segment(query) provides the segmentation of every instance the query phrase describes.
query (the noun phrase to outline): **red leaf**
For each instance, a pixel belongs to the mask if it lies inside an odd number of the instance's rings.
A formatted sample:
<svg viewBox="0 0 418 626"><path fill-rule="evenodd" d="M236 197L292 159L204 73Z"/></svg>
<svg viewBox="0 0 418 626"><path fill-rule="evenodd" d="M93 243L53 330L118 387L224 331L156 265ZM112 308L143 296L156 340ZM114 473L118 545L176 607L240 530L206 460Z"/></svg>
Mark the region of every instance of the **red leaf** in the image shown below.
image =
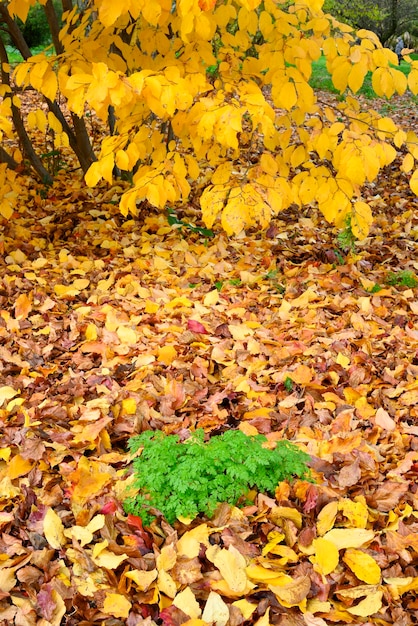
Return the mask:
<svg viewBox="0 0 418 626"><path fill-rule="evenodd" d="M189 330L196 333L204 334L208 334L208 332L204 326L199 322L195 320L188 320L187 325L188 330Z"/></svg>
<svg viewBox="0 0 418 626"><path fill-rule="evenodd" d="M143 531L143 525L142 520L139 516L131 515L133 514L128 514L127 522L129 525L134 527L141 531Z"/></svg>
<svg viewBox="0 0 418 626"><path fill-rule="evenodd" d="M100 511L100 513L105 515L108 514L113 514L117 510L117 506L115 502L114 501L110 501L103 505Z"/></svg>

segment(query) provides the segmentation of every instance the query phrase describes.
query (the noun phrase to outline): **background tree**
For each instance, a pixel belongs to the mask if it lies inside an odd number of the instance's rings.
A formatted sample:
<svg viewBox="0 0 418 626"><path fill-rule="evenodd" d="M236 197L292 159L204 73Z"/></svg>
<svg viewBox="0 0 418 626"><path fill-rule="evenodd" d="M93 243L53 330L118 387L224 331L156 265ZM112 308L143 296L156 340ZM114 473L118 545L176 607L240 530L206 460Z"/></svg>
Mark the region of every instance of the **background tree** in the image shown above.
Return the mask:
<svg viewBox="0 0 418 626"><path fill-rule="evenodd" d="M418 6L415 0L324 0L324 10L331 13L340 20L349 24L356 28L364 28L369 29L376 33L384 45L391 45L395 36L409 32L413 38L418 38ZM414 42L408 42L408 46Z"/></svg>
<svg viewBox="0 0 418 626"><path fill-rule="evenodd" d="M408 88L418 93L418 62L410 60L412 68L408 78L397 69L397 56L383 47L371 31L356 32L322 11L323 0L297 0L290 2L247 0L177 0L153 0L142 4L135 1L92 0L79 3L63 0L62 29L53 0L14 0L0 2L1 16L11 38L25 60L17 66L11 82L6 46L0 45L3 81L0 125L4 138L19 137L19 149L3 150L3 189L7 189L0 209L5 216L11 216L17 179L5 169L27 160L45 183L53 178L31 141L31 129L40 128L51 133L54 148L66 156L70 150L76 155L88 186L94 186L103 179L111 185L119 172L127 181L120 203L121 213L137 215L140 203L145 200L159 208L187 201L192 189L200 198L203 221L210 228L219 217L228 235L256 225L267 226L272 215L294 203L300 207L316 204L327 220L341 227L349 218L355 236L366 237L371 221L371 208L362 200L361 186L375 179L381 168L393 161L400 146L407 151L402 168L412 172L418 153L418 138L398 129L393 121L372 110L362 111L357 100L350 96L334 106L321 106L309 84L313 61L324 54L335 85L341 91L358 92L368 71L373 72L373 87L378 95L389 97ZM16 20L25 22L31 5L43 5L56 53L32 55ZM22 89L30 86L42 96L44 104L24 118L15 85ZM93 148L92 121L100 127L100 138ZM410 178L413 189L418 192L418 172Z"/></svg>

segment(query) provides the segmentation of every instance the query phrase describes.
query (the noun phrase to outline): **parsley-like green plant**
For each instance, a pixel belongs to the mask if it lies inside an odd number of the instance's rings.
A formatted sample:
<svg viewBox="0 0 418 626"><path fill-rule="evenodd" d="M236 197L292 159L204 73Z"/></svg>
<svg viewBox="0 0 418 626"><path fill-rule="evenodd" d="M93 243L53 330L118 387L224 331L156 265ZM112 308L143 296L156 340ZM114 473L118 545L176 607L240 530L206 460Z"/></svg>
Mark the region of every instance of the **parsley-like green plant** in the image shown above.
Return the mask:
<svg viewBox="0 0 418 626"><path fill-rule="evenodd" d="M391 271L386 279L386 283L391 286L400 286L410 288L416 288L418 285L418 281L413 272L409 270L403 270L395 273Z"/></svg>
<svg viewBox="0 0 418 626"><path fill-rule="evenodd" d="M337 238L337 243L339 248L344 251L349 251L353 252L355 248L356 242L356 238L352 230L351 220L351 216L347 216L345 223L345 227L338 233Z"/></svg>
<svg viewBox="0 0 418 626"><path fill-rule="evenodd" d="M124 511L141 517L146 526L153 520L152 508L161 512L168 522L172 523L180 516L192 518L201 513L211 517L219 503L226 502L232 505L245 501L245 497L252 488L264 493L273 494L279 482L295 476L309 478L307 463L309 456L294 444L286 440L279 441L275 449L264 448L265 437L261 435L250 437L238 430L228 431L221 435L211 437L208 442L204 441L204 431L200 429L182 443L176 435L166 435L161 432L147 431L130 439L129 446L131 453L140 453L133 461L134 482L132 486L136 493L124 501Z"/></svg>

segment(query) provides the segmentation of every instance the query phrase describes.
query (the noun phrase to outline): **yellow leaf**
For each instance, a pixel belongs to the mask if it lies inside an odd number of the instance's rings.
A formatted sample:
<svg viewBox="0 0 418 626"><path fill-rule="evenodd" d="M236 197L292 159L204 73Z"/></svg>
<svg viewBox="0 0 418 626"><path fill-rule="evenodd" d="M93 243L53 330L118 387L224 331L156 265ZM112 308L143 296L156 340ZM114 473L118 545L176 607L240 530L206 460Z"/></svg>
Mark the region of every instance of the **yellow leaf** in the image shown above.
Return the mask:
<svg viewBox="0 0 418 626"><path fill-rule="evenodd" d="M418 591L418 577L389 577L384 579L385 583L390 586L390 592L393 598L396 599L401 595L410 591Z"/></svg>
<svg viewBox="0 0 418 626"><path fill-rule="evenodd" d="M229 188L217 185L218 186L209 185L203 192L200 198L200 204L202 212L202 218L207 228L212 228L213 225L217 217L223 209Z"/></svg>
<svg viewBox="0 0 418 626"><path fill-rule="evenodd" d="M184 296L181 296L174 298L164 306L167 309L173 309L181 307L192 307L193 305L192 301L188 298Z"/></svg>
<svg viewBox="0 0 418 626"><path fill-rule="evenodd" d="M160 2L156 1L152 2L150 0L146 0L148 1L143 5L142 12L143 17L153 26L157 26L162 12L162 7Z"/></svg>
<svg viewBox="0 0 418 626"><path fill-rule="evenodd" d="M33 462L28 459L24 459L20 454L16 454L9 462L7 468L7 473L8 477L12 480L21 476L25 475L29 473L33 466Z"/></svg>
<svg viewBox="0 0 418 626"><path fill-rule="evenodd" d="M60 517L56 514L52 508L49 508L46 513L43 522L43 528L45 537L49 544L52 548L58 550L65 544L66 540L64 533L64 527Z"/></svg>
<svg viewBox="0 0 418 626"><path fill-rule="evenodd" d="M344 355L340 352L339 352L336 359L336 363L340 365L345 369L348 369L350 366L350 358Z"/></svg>
<svg viewBox="0 0 418 626"><path fill-rule="evenodd" d="M103 610L104 612L117 618L125 619L128 618L132 605L130 601L124 596L120 594L114 593L106 593L106 597L103 604Z"/></svg>
<svg viewBox="0 0 418 626"><path fill-rule="evenodd" d="M135 585L137 586L140 591L147 591L152 583L157 579L158 575L157 569L147 571L143 570L136 570L130 571L126 573L126 577L134 581Z"/></svg>
<svg viewBox="0 0 418 626"><path fill-rule="evenodd" d="M168 571L172 569L176 563L177 555L176 551L173 545L174 544L170 544L165 546L161 549L161 553L157 557L156 561L157 569L159 570L163 569Z"/></svg>
<svg viewBox="0 0 418 626"><path fill-rule="evenodd" d="M186 587L185 589L176 595L173 601L173 605L180 609L187 615L191 618L199 618L201 614L201 610L195 596L190 587Z"/></svg>
<svg viewBox="0 0 418 626"><path fill-rule="evenodd" d="M288 608L303 604L311 588L311 581L308 575L304 576L301 576L290 581L282 586L268 584L268 588L274 593L280 604Z"/></svg>
<svg viewBox="0 0 418 626"><path fill-rule="evenodd" d="M83 506L91 497L99 493L104 486L111 480L112 476L108 471L109 467L96 461L91 460L82 455L78 463L77 469L68 475L68 480L73 483L72 493L71 497L72 503L79 506Z"/></svg>
<svg viewBox="0 0 418 626"><path fill-rule="evenodd" d="M229 620L229 611L228 607L219 594L213 591L211 591L208 596L202 616L202 620L215 626L226 626Z"/></svg>
<svg viewBox="0 0 418 626"><path fill-rule="evenodd" d="M135 399L133 398L127 398L122 400L122 411L124 415L134 415L136 412L137 407L137 403Z"/></svg>
<svg viewBox="0 0 418 626"><path fill-rule="evenodd" d="M4 499L12 499L21 493L20 488L16 486L14 486L11 480L8 476L4 476L0 481L0 492Z"/></svg>
<svg viewBox="0 0 418 626"><path fill-rule="evenodd" d="M298 98L295 86L293 82L288 81L283 84L281 83L273 83L271 93L274 104L278 107L289 111L297 104Z"/></svg>
<svg viewBox="0 0 418 626"><path fill-rule="evenodd" d="M418 93L418 68L416 67L412 67L408 77L408 86L411 92L415 95Z"/></svg>
<svg viewBox="0 0 418 626"><path fill-rule="evenodd" d="M382 602L383 592L379 590L369 595L357 605L346 609L350 614L361 617L368 617L373 615L379 612L382 607Z"/></svg>
<svg viewBox="0 0 418 626"><path fill-rule="evenodd" d="M1 567L0 572L0 588L1 592L6 594L14 588L17 582L17 581L14 575L16 568Z"/></svg>
<svg viewBox="0 0 418 626"><path fill-rule="evenodd" d="M395 89L398 94L403 95L408 87L408 80L402 71L394 69L395 68L390 68L390 70L394 85Z"/></svg>
<svg viewBox="0 0 418 626"><path fill-rule="evenodd" d="M229 182L231 176L233 164L232 161L228 161L218 166L212 176L211 181L214 185L223 185Z"/></svg>
<svg viewBox="0 0 418 626"><path fill-rule="evenodd" d="M400 167L401 171L405 172L403 173L408 173L412 170L414 166L415 160L412 155L409 152L403 159L402 163Z"/></svg>
<svg viewBox="0 0 418 626"><path fill-rule="evenodd" d="M363 546L372 541L374 537L374 531L360 528L350 529L334 528L326 533L323 538L335 544L338 550L350 548L358 548Z"/></svg>
<svg viewBox="0 0 418 626"><path fill-rule="evenodd" d="M97 328L95 324L93 323L89 323L86 328L85 332L85 336L87 341L95 341L97 338Z"/></svg>
<svg viewBox="0 0 418 626"><path fill-rule="evenodd" d="M350 526L357 528L366 528L368 520L369 515L367 506L361 502L355 502L349 499L343 499L338 501L338 510L346 517L348 521Z"/></svg>
<svg viewBox="0 0 418 626"><path fill-rule="evenodd" d="M377 123L377 127L379 130L384 132L390 135L395 133L397 131L397 127L393 120L391 118L385 117L384 118L380 118Z"/></svg>
<svg viewBox="0 0 418 626"><path fill-rule="evenodd" d="M177 356L177 352L173 345L166 345L168 346L163 346L158 349L158 353L157 360L165 365L169 365L175 360Z"/></svg>
<svg viewBox="0 0 418 626"><path fill-rule="evenodd" d="M356 63L352 68L349 74L348 81L348 86L355 94L362 87L364 80L368 70L366 63Z"/></svg>
<svg viewBox="0 0 418 626"><path fill-rule="evenodd" d="M343 560L353 572L359 580L366 582L368 584L376 584L380 582L381 576L381 571L379 566L375 560L368 554L356 549L347 549L343 557Z"/></svg>
<svg viewBox="0 0 418 626"><path fill-rule="evenodd" d="M263 153L260 158L260 166L264 172L273 176L277 174L278 169L278 165L276 161L273 156L267 153Z"/></svg>
<svg viewBox="0 0 418 626"><path fill-rule="evenodd" d="M292 167L295 168L299 167L307 158L307 156L305 148L302 144L296 147L296 148L292 153L290 159Z"/></svg>
<svg viewBox="0 0 418 626"><path fill-rule="evenodd" d="M11 448L9 447L5 447L0 449L0 459L3 460L8 461L10 457L11 453Z"/></svg>
<svg viewBox="0 0 418 626"><path fill-rule="evenodd" d="M184 533L177 543L177 551L180 556L185 556L191 559L197 557L200 551L200 544L203 544L208 547L209 545L209 530L207 524L200 524L193 529Z"/></svg>
<svg viewBox="0 0 418 626"><path fill-rule="evenodd" d="M251 184L245 184L242 188L234 187L231 191L224 209L222 213L222 225L225 231L229 235L238 234L246 227L255 226L258 222L263 228L268 226L270 215L270 209L256 189Z"/></svg>
<svg viewBox="0 0 418 626"><path fill-rule="evenodd" d="M243 600L238 600L232 603L232 605L238 608L242 614L244 618L245 621L249 620L252 615L256 609L257 608L256 604L252 603L245 599L241 599Z"/></svg>
<svg viewBox="0 0 418 626"><path fill-rule="evenodd" d="M80 291L88 287L90 281L87 279L76 279L72 284L66 285L58 284L54 286L54 291L57 296L64 297L70 297L78 295Z"/></svg>
<svg viewBox="0 0 418 626"><path fill-rule="evenodd" d="M335 570L339 562L339 552L335 544L322 538L318 538L313 540L312 544L315 551L315 554L308 559L314 564L314 569L324 576L326 576Z"/></svg>
<svg viewBox="0 0 418 626"><path fill-rule="evenodd" d="M353 210L351 218L351 228L354 235L357 239L361 240L367 237L373 220L372 213L369 205L364 202L355 202L353 206Z"/></svg>
<svg viewBox="0 0 418 626"><path fill-rule="evenodd" d="M302 516L300 512L295 508L282 506L272 508L269 518L273 523L278 523L279 520L283 519L287 519L292 521L299 530L302 526Z"/></svg>
<svg viewBox="0 0 418 626"><path fill-rule="evenodd" d="M58 83L57 78L53 70L49 70L51 71L46 72L44 76L41 84L39 87L39 91L47 98L53 101L56 96L58 88ZM32 72L31 74L31 80L32 78Z"/></svg>
<svg viewBox="0 0 418 626"><path fill-rule="evenodd" d="M285 538L284 534L278 531L273 531L268 534L268 543L263 547L262 554L264 556L266 555L274 549Z"/></svg>
<svg viewBox="0 0 418 626"><path fill-rule="evenodd" d="M206 294L203 301L204 306L207 307L213 306L219 302L219 292L217 289L213 289Z"/></svg>
<svg viewBox="0 0 418 626"><path fill-rule="evenodd" d="M159 571L158 578L158 587L159 591L165 595L170 598L174 598L177 592L177 587L175 582L171 575L163 569Z"/></svg>
<svg viewBox="0 0 418 626"><path fill-rule="evenodd" d="M228 550L224 549L220 549L216 544L208 548L206 552L206 556L218 569L232 591L241 593L244 592L247 586L247 577L245 571L246 563L245 559L235 547L231 545Z"/></svg>
<svg viewBox="0 0 418 626"><path fill-rule="evenodd" d="M101 546L97 543L94 547L92 559L95 564L99 567L104 568L110 570L116 569L122 562L128 558L128 555L124 553L118 555L111 551L106 549L101 550L97 555L95 554L97 546ZM107 544L107 542L102 542L102 544L105 543Z"/></svg>
<svg viewBox="0 0 418 626"><path fill-rule="evenodd" d="M416 196L418 196L418 170L415 170L410 180L410 185L411 189ZM0 390L1 392L1 388Z"/></svg>
<svg viewBox="0 0 418 626"><path fill-rule="evenodd" d="M332 81L336 89L341 92L345 91L348 83L348 80L352 67L351 63L347 60L343 59L336 68L332 70Z"/></svg>
<svg viewBox="0 0 418 626"><path fill-rule="evenodd" d="M384 67L386 68L380 67L372 74L372 86L377 95L381 97L385 96L390 99L395 92L395 86L392 74L390 68Z"/></svg>
<svg viewBox="0 0 418 626"><path fill-rule="evenodd" d="M104 515L100 514L95 516L86 527L77 525L65 530L64 531L64 535L69 538L75 538L79 543L81 547L82 547L92 542L93 538L95 532L103 527L105 523L105 519Z"/></svg>
<svg viewBox="0 0 418 626"><path fill-rule="evenodd" d="M11 0L8 5L8 11L11 16L17 16L22 22L26 22L26 21L30 6L30 3L26 0Z"/></svg>
<svg viewBox="0 0 418 626"><path fill-rule="evenodd" d="M127 346L131 346L135 345L138 341L138 337L136 331L132 328L125 326L119 326L116 331L117 336L122 344Z"/></svg>
<svg viewBox="0 0 418 626"><path fill-rule="evenodd" d="M160 306L158 303L150 301L151 300L146 300L145 303L145 312L149 314L153 314L157 312Z"/></svg>
<svg viewBox="0 0 418 626"><path fill-rule="evenodd" d="M254 331L244 324L228 324L228 328L234 340L239 341L245 340L249 336L253 335Z"/></svg>
<svg viewBox="0 0 418 626"><path fill-rule="evenodd" d="M318 299L317 293L313 289L309 288L299 296L291 301L291 306L294 308L304 308L309 305L309 303L313 301Z"/></svg>
<svg viewBox="0 0 418 626"><path fill-rule="evenodd" d="M0 406L2 406L5 401L10 399L13 398L21 392L16 390L10 386L3 386L1 387L0 388Z"/></svg>

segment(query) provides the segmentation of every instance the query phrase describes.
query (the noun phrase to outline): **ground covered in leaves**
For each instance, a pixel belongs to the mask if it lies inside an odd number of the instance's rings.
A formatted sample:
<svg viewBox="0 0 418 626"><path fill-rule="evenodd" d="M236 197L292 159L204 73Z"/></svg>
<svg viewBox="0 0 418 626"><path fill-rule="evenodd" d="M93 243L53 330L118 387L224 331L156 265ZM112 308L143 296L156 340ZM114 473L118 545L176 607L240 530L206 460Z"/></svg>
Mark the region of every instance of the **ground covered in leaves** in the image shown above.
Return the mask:
<svg viewBox="0 0 418 626"><path fill-rule="evenodd" d="M418 376L417 201L408 191L405 179L389 169L368 192L377 217L369 238L349 251L316 214L290 209L279 216L266 231L229 240L220 233L208 238L186 226L196 218L187 208L176 216L184 223L170 226L166 216L144 208L138 220L122 220L115 204L115 190L86 191L80 182L70 187L64 175L46 195L34 185L22 203L21 213L2 225L0 296L0 622L23 626L88 624L166 626L185 624L312 626L367 624L409 626L418 622ZM236 427L248 434L263 433L271 444L285 437L310 454L312 481L283 482L271 496L253 494L253 503L242 508L220 507L214 518L170 525L160 517L146 530L138 517L125 515L121 503L131 481L127 441L131 435L150 429L179 434L183 440L198 427L210 437Z"/></svg>

